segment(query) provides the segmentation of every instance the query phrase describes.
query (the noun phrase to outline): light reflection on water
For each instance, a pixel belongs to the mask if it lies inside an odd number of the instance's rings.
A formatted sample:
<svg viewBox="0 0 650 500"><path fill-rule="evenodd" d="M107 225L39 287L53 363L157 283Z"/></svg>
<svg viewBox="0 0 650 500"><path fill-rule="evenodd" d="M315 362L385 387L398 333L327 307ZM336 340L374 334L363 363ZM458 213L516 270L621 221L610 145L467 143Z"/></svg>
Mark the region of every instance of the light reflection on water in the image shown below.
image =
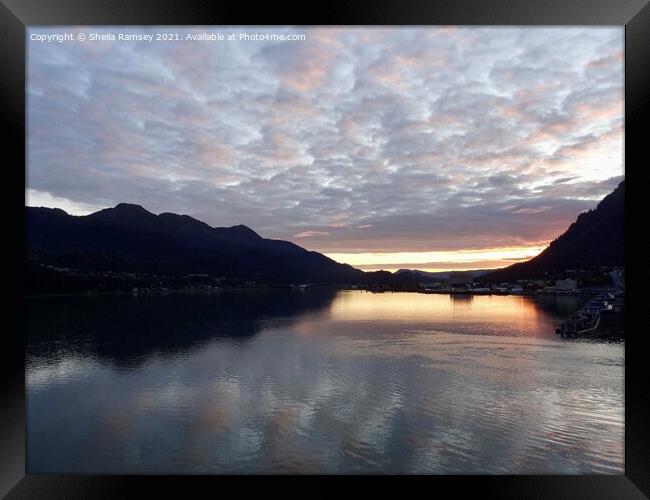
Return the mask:
<svg viewBox="0 0 650 500"><path fill-rule="evenodd" d="M564 341L554 335L555 325L581 304L578 298L483 296L460 300L444 295L350 292L275 292L269 293L224 293L213 296L121 297L40 299L28 301L27 417L28 469L30 473L355 473L623 473L623 344Z"/></svg>

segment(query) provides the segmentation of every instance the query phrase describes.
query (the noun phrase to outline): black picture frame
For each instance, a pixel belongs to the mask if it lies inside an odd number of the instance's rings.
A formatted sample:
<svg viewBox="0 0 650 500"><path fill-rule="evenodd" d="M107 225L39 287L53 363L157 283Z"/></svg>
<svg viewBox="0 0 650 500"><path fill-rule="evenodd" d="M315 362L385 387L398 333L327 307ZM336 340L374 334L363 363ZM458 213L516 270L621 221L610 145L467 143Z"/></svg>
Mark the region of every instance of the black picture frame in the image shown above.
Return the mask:
<svg viewBox="0 0 650 500"><path fill-rule="evenodd" d="M271 1L254 7L246 3L169 0L146 1L50 0L0 0L0 88L2 120L5 124L5 169L10 175L8 192L17 198L5 196L5 218L16 223L15 233L7 233L13 249L4 265L18 270L15 279L7 285L11 293L7 302L19 325L24 324L23 276L16 262L24 262L23 234L25 176L19 165L25 166L25 76L26 27L41 25L399 25L625 25L625 159L628 194L626 201L626 304L628 325L634 324L630 318L641 317L641 297L635 293L640 287L642 265L633 264L632 254L644 251L633 243L632 218L636 212L630 203L638 203L644 166L641 162L644 117L648 116L650 96L650 6L646 0L552 0L453 0L442 2L404 0L390 2L336 1L316 6L308 4L279 6ZM650 496L650 396L643 382L647 377L645 366L650 354L645 341L646 329L628 327L625 349L625 474L620 476L423 476L411 478L427 488L451 487L455 497L471 491L485 498L646 498ZM139 496L137 491L144 487L149 497L156 495L155 491L186 494L186 489L200 486L212 488L235 479L222 476L55 476L25 475L25 428L24 337L20 327L5 328L2 351L5 355L1 394L2 410L0 417L0 493L8 498L104 498ZM376 484L383 488L384 480L380 478ZM276 485L296 485L285 481Z"/></svg>

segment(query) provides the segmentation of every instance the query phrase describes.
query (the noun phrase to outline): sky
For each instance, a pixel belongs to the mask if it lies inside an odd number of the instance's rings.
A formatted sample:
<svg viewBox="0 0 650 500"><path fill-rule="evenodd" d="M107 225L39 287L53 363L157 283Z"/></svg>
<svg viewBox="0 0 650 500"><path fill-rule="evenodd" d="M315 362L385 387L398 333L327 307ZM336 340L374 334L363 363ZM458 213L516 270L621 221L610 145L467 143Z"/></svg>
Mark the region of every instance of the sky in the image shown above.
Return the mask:
<svg viewBox="0 0 650 500"><path fill-rule="evenodd" d="M264 237L288 240L364 270L412 268L431 270L497 268L534 256L569 227L580 212L591 209L623 179L624 27L350 27L290 28L50 27L28 29L26 205L59 207L74 215L84 215L122 202L139 204L154 213L171 212L190 215L213 226L247 225ZM120 40L117 36L150 34L177 33L180 40ZM296 40L240 39L241 34L299 34ZM185 37L205 34L224 35L224 40L192 40ZM40 35L72 34L73 40L56 41ZM91 40L94 34L115 35L116 40Z"/></svg>

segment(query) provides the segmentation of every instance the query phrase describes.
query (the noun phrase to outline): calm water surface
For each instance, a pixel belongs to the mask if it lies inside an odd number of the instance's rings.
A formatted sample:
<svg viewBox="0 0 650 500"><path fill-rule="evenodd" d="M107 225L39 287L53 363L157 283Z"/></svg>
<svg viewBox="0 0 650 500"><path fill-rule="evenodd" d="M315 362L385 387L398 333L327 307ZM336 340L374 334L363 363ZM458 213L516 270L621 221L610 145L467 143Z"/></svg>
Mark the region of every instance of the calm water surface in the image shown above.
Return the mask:
<svg viewBox="0 0 650 500"><path fill-rule="evenodd" d="M27 394L27 464L29 473L407 473L505 473L622 474L624 425L624 344L561 340L553 333L558 323L582 304L579 297L484 296L453 298L447 295L400 293L373 294L361 291L325 292L223 292L212 295L77 297L28 299Z"/></svg>

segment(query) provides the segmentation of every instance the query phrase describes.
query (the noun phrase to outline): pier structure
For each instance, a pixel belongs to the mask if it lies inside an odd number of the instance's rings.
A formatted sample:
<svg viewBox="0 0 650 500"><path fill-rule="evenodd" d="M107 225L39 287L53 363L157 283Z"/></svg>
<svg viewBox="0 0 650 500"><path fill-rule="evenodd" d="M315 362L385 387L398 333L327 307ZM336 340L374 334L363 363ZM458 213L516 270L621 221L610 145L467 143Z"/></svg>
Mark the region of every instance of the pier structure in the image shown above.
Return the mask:
<svg viewBox="0 0 650 500"><path fill-rule="evenodd" d="M622 320L624 305L622 292L618 292L599 295L591 299L581 308L569 316L567 320L556 329L556 333L564 337L579 337L595 335L599 335L602 333L622 335L623 331L622 326ZM617 326L617 331L612 331L609 327L605 331L601 332L601 321L604 317L608 325L613 324ZM618 320L612 322L613 318Z"/></svg>

